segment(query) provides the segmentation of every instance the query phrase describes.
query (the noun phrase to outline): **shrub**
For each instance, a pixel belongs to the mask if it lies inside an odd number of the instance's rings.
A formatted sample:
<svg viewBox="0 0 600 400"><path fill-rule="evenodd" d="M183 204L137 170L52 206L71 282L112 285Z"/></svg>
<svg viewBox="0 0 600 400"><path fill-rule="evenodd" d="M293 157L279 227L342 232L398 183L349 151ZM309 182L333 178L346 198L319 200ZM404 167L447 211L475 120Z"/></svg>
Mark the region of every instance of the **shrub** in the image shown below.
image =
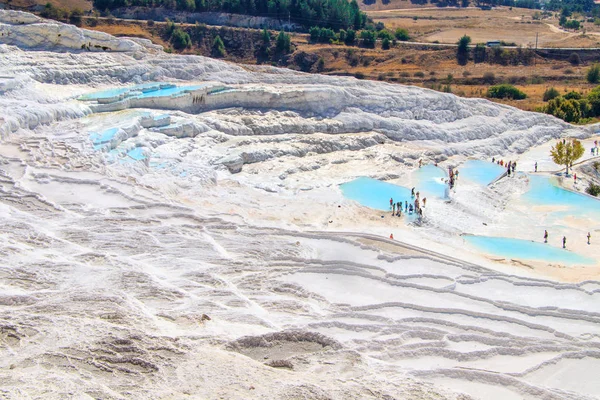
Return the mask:
<svg viewBox="0 0 600 400"><path fill-rule="evenodd" d="M600 82L600 64L595 64L587 71L586 78L589 83L596 83Z"/></svg>
<svg viewBox="0 0 600 400"><path fill-rule="evenodd" d="M543 101L547 102L548 101L560 96L560 94L558 90L552 87L546 90L543 95Z"/></svg>
<svg viewBox="0 0 600 400"><path fill-rule="evenodd" d="M397 40L404 41L406 41L410 39L410 37L407 30L402 28L397 28L394 34Z"/></svg>
<svg viewBox="0 0 600 400"><path fill-rule="evenodd" d="M565 69L564 72L566 74L572 74L575 72L571 69Z"/></svg>
<svg viewBox="0 0 600 400"><path fill-rule="evenodd" d="M355 74L355 78L360 79L364 79L365 77L364 73L360 72L356 72Z"/></svg>
<svg viewBox="0 0 600 400"><path fill-rule="evenodd" d="M508 84L499 84L501 85L496 85L489 88L486 95L487 97L501 99L505 99L505 98L517 100L525 99L527 95L512 85Z"/></svg>
<svg viewBox="0 0 600 400"><path fill-rule="evenodd" d="M419 71L415 73L414 74L415 77L424 78L425 74L423 73L425 72Z"/></svg>
<svg viewBox="0 0 600 400"><path fill-rule="evenodd" d="M401 72L399 75L402 77L410 77L410 74L407 72Z"/></svg>
<svg viewBox="0 0 600 400"><path fill-rule="evenodd" d="M382 49L384 50L388 50L390 47L390 41L387 37L382 40Z"/></svg>
<svg viewBox="0 0 600 400"><path fill-rule="evenodd" d="M576 66L581 64L581 60L579 54L577 53L571 53L571 54L568 59L568 60L572 65Z"/></svg>
<svg viewBox="0 0 600 400"><path fill-rule="evenodd" d="M485 84L493 84L495 81L495 77L494 73L490 72L485 72L483 75L482 79Z"/></svg>
<svg viewBox="0 0 600 400"><path fill-rule="evenodd" d="M362 43L365 47L369 47L373 48L375 44L376 40L376 36L375 32L367 30L364 30L360 32L360 38L362 42Z"/></svg>
<svg viewBox="0 0 600 400"><path fill-rule="evenodd" d="M84 14L82 10L78 8L75 8L71 13L69 20L73 25L79 26L81 25L82 17Z"/></svg>
<svg viewBox="0 0 600 400"><path fill-rule="evenodd" d="M591 182L590 182L588 186L585 190L587 194L598 197L600 194L600 185L597 185Z"/></svg>
<svg viewBox="0 0 600 400"><path fill-rule="evenodd" d="M178 50L182 50L191 46L191 40L189 34L178 27L174 29L171 38L172 43L174 48Z"/></svg>
<svg viewBox="0 0 600 400"><path fill-rule="evenodd" d="M324 70L325 66L325 62L323 58L321 57L320 57L317 62L316 65L316 69L318 72L322 72Z"/></svg>
<svg viewBox="0 0 600 400"><path fill-rule="evenodd" d="M563 97L568 100L581 100L582 98L582 97L581 93L575 91L571 91L567 93L563 96Z"/></svg>
<svg viewBox="0 0 600 400"><path fill-rule="evenodd" d="M537 75L533 75L533 76L528 79L530 80L528 80L530 84L542 84L544 81L545 80L541 77Z"/></svg>
<svg viewBox="0 0 600 400"><path fill-rule="evenodd" d="M572 29L576 30L580 29L580 22L576 20L567 20L569 21L565 21L564 24L562 24L563 27L567 29Z"/></svg>
<svg viewBox="0 0 600 400"><path fill-rule="evenodd" d="M355 43L356 37L356 33L354 30L350 29L346 31L346 37L345 41L344 41L346 45L352 45Z"/></svg>
<svg viewBox="0 0 600 400"><path fill-rule="evenodd" d="M468 71L463 71L462 75L464 76L462 77L466 77L465 78L470 76L472 74Z"/></svg>

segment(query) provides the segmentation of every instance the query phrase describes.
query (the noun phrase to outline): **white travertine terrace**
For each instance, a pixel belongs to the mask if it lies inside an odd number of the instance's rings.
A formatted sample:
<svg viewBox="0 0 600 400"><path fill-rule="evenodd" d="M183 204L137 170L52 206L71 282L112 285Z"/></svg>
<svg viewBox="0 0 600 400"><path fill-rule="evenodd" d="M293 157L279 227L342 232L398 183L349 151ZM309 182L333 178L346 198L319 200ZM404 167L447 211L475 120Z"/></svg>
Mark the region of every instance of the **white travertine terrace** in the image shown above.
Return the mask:
<svg viewBox="0 0 600 400"><path fill-rule="evenodd" d="M529 184L525 176L501 181L487 189L461 181L449 202L429 198L423 225L412 225L344 199L335 185L364 175L408 185L419 160L457 166L468 157L516 159L525 170L537 159L547 171L557 167L542 156L554 139L572 135L587 140L594 132L541 114L531 113L477 99L465 99L420 88L306 74L272 68L244 67L202 57L169 55L135 42L95 34L21 13L0 11L0 29L12 36L0 36L0 244L0 398L45 398L406 399L596 399L600 397L600 268L491 260L469 250L459 234L468 233L539 239L540 220L552 226L553 239L567 233L570 249L597 258L600 246L575 239L595 223L578 218L551 220L546 209L534 210L517 200ZM189 86L207 83L218 92L193 91L172 97L118 98L102 102L77 100L90 93L150 82ZM95 38L112 51L94 52L81 49L81 38ZM60 46L49 40L48 32L61 33ZM127 102L120 110L109 108Z"/></svg>

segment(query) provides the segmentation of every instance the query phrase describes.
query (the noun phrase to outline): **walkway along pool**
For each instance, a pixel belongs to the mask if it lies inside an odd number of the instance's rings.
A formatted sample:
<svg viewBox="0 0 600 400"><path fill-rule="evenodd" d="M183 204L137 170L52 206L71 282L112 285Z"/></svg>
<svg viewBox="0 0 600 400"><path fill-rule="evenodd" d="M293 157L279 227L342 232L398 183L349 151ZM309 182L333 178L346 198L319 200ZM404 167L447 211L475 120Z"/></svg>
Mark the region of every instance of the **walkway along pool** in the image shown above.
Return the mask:
<svg viewBox="0 0 600 400"><path fill-rule="evenodd" d="M379 210L386 211L390 211L390 205L389 201L392 197L395 202L402 201L403 206L405 201L411 202L411 191L407 188L366 177L361 177L352 181L339 185L344 197L358 202L364 206Z"/></svg>
<svg viewBox="0 0 600 400"><path fill-rule="evenodd" d="M491 162L480 160L468 160L458 168L459 170L459 179L465 179L484 186L488 185L496 179L506 171L506 168Z"/></svg>
<svg viewBox="0 0 600 400"><path fill-rule="evenodd" d="M576 253L552 246L548 244L519 239L500 237L495 237L468 235L462 236L467 242L478 250L489 254L495 256L525 260L538 261L544 261L549 263L574 264L581 264L592 265L596 263L594 259L582 256Z"/></svg>

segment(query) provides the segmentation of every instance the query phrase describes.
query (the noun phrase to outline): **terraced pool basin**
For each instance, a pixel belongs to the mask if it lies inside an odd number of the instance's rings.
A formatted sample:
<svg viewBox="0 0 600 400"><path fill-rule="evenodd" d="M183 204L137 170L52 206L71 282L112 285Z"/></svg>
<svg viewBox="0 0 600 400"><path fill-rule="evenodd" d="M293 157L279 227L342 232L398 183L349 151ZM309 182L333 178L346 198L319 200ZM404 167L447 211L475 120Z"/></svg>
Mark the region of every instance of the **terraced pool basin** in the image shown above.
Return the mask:
<svg viewBox="0 0 600 400"><path fill-rule="evenodd" d="M491 255L505 258L563 264L572 265L577 264L592 265L596 263L594 259L586 257L576 253L544 243L512 238L466 235L462 237L471 245L480 251Z"/></svg>
<svg viewBox="0 0 600 400"><path fill-rule="evenodd" d="M407 188L366 177L361 177L352 181L339 185L344 197L359 202L360 204L374 209L386 211L390 210L390 198L393 198L394 202L402 201L403 205L405 201L411 202L411 191Z"/></svg>
<svg viewBox="0 0 600 400"><path fill-rule="evenodd" d="M427 165L413 171L412 176L413 185L414 185L417 191L421 192L422 197L431 196L442 198L446 198L446 189L447 185L445 183L448 177L447 173L441 168L431 165Z"/></svg>
<svg viewBox="0 0 600 400"><path fill-rule="evenodd" d="M459 167L459 179L465 179L483 186L490 184L492 182L505 172L505 168L497 164L491 162L480 160L468 160Z"/></svg>

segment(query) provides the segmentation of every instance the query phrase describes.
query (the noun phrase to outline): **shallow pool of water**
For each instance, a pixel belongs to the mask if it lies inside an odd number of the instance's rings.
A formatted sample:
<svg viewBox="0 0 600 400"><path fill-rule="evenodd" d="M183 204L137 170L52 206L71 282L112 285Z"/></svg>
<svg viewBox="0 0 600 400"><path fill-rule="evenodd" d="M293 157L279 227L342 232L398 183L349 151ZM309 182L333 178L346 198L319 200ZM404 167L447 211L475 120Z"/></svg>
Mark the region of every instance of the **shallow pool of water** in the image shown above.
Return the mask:
<svg viewBox="0 0 600 400"><path fill-rule="evenodd" d="M600 200L581 194L564 189L558 186L557 178L540 175L529 175L529 190L521 197L526 201L538 205L561 206L568 207L568 210L561 212L567 215L586 215L593 214L597 216L600 212Z"/></svg>
<svg viewBox="0 0 600 400"><path fill-rule="evenodd" d="M501 237L492 237L484 236L466 235L462 237L471 245L481 251L492 255L506 258L537 261L543 261L551 263L572 264L596 264L595 260L564 249L558 248L548 244L526 240Z"/></svg>
<svg viewBox="0 0 600 400"><path fill-rule="evenodd" d="M465 179L484 186L488 185L505 172L505 168L495 163L481 160L469 160L459 167L459 179Z"/></svg>
<svg viewBox="0 0 600 400"><path fill-rule="evenodd" d="M93 100L106 99L115 97L120 96L126 96L129 92L136 91L158 90L164 83L153 82L151 83L140 84L134 86L109 89L84 95L79 98L81 100Z"/></svg>
<svg viewBox="0 0 600 400"><path fill-rule="evenodd" d="M406 201L411 202L411 190L404 187L366 177L361 177L351 181L340 185L343 194L346 198L357 201L362 205L375 209L389 211L390 209L390 197L395 202L402 201L402 205Z"/></svg>
<svg viewBox="0 0 600 400"><path fill-rule="evenodd" d="M130 150L127 154L128 156L137 161L143 160L143 159L147 157L145 156L142 148L141 147L137 147L132 150Z"/></svg>
<svg viewBox="0 0 600 400"><path fill-rule="evenodd" d="M421 192L421 197L432 196L442 198L446 198L446 189L447 185L445 183L448 177L447 173L441 168L431 165L427 165L413 171L412 176L413 185L415 186L415 190Z"/></svg>
<svg viewBox="0 0 600 400"><path fill-rule="evenodd" d="M175 95L184 93L188 91L196 90L202 87L202 85L195 85L191 86L187 86L173 87L156 90L150 91L145 92L135 97L139 98L158 97L163 97Z"/></svg>

